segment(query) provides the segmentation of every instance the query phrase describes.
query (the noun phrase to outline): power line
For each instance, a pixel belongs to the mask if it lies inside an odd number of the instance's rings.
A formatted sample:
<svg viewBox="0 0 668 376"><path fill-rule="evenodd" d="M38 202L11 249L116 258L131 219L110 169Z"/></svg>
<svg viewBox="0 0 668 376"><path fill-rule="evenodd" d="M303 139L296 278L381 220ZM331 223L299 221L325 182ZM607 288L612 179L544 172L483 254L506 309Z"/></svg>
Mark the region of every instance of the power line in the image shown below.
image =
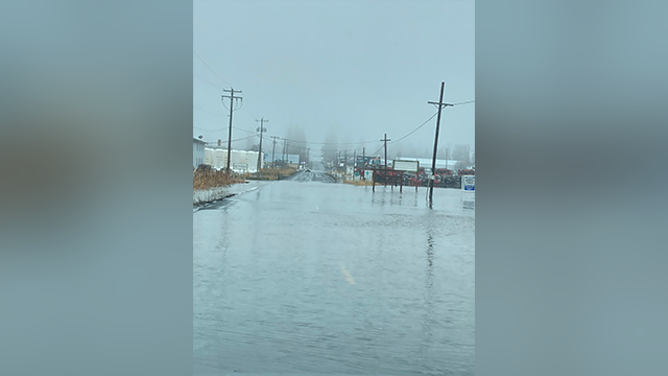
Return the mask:
<svg viewBox="0 0 668 376"><path fill-rule="evenodd" d="M424 126L438 114L438 112L436 112L428 119L415 129L404 136L391 142L389 142L389 144L393 144L398 142L408 137ZM468 101L461 102L455 103L453 103L452 106L460 105L464 104L473 103L475 102L475 100L472 100Z"/></svg>
<svg viewBox="0 0 668 376"><path fill-rule="evenodd" d="M291 143L305 144L320 145L355 145L359 144L359 145L371 143L376 142L375 140L366 141L352 142L339 143L323 142L301 141L297 140L293 140L276 136L279 139L287 140Z"/></svg>
<svg viewBox="0 0 668 376"><path fill-rule="evenodd" d="M337 142L336 143L328 142L320 142L304 141L292 140L285 138L277 137L278 139L282 139L287 140L292 143L302 144L321 145L360 145L376 143L378 141L373 140L354 142L345 142L341 143ZM388 144L393 144L403 140L413 134L424 126L436 116L439 112L435 112L431 117L426 120L421 124L410 132L402 137L391 142L388 142ZM466 104L475 102L475 99L470 101L460 102L451 104L454 105L452 106ZM383 146L382 145L377 151L371 154L376 154L376 152L381 150Z"/></svg>
<svg viewBox="0 0 668 376"><path fill-rule="evenodd" d="M193 125L193 128L196 129L206 131L210 131L215 132L213 131L218 131L221 129L211 129L198 127Z"/></svg>
<svg viewBox="0 0 668 376"><path fill-rule="evenodd" d="M375 155L383 149L384 145L381 145L375 152L371 153L371 155Z"/></svg>
<svg viewBox="0 0 668 376"><path fill-rule="evenodd" d="M212 115L223 117L224 116L229 116L223 114L210 111L206 110L193 106L193 109ZM234 126L232 128L242 131L253 134L255 134L255 132ZM211 129L207 129L195 127L193 127L201 130L205 130L214 131ZM227 128L228 127L224 128L227 129Z"/></svg>
<svg viewBox="0 0 668 376"><path fill-rule="evenodd" d="M251 135L253 136L243 137L245 138L234 139L230 141L229 142L233 142L245 140L256 137L259 137L256 135ZM207 143L207 145L214 146L218 146L216 141L213 143ZM222 143L220 144L224 143L228 142L228 141L229 140L225 140L220 142ZM222 145L221 146L222 148Z"/></svg>
<svg viewBox="0 0 668 376"><path fill-rule="evenodd" d="M193 52L206 67L215 75L224 83L229 84L208 65L196 52L194 49Z"/></svg>
<svg viewBox="0 0 668 376"><path fill-rule="evenodd" d="M431 120L439 113L437 112L436 112L428 119L412 131L407 134L404 136L392 142L389 143L392 144L393 144L398 142L408 137L414 133L425 125Z"/></svg>
<svg viewBox="0 0 668 376"><path fill-rule="evenodd" d="M217 89L222 90L222 89L223 88L216 84L204 77L193 71L193 75L199 78L210 85L211 86Z"/></svg>
<svg viewBox="0 0 668 376"><path fill-rule="evenodd" d="M193 108L199 111L207 113L213 115L223 117L228 115L223 114L210 111L206 110L193 106ZM233 125L233 129L235 129L249 133L254 134L255 134L255 132L245 129L234 126ZM197 129L201 129L203 128L199 128ZM224 128L227 129L227 127Z"/></svg>
<svg viewBox="0 0 668 376"><path fill-rule="evenodd" d="M207 131L223 131L227 129L227 127L226 127L222 129L214 129L204 128L196 126L193 125L194 130L195 129ZM253 134L255 134L255 132L233 126L233 130L234 129L248 133Z"/></svg>
<svg viewBox="0 0 668 376"><path fill-rule="evenodd" d="M252 131L251 131L241 128L239 128L235 126L233 126L233 128L241 131L253 134L257 133Z"/></svg>
<svg viewBox="0 0 668 376"><path fill-rule="evenodd" d="M218 113L206 110L193 106L193 109L213 115L220 116L227 116L227 115L220 113Z"/></svg>

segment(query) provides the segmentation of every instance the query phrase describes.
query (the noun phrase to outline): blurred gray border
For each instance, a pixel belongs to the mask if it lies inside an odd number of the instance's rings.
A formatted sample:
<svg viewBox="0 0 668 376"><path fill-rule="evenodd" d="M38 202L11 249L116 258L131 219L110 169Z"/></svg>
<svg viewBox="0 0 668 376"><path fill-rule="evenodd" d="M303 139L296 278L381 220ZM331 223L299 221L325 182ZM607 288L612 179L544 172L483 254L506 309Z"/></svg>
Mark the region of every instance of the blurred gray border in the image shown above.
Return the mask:
<svg viewBox="0 0 668 376"><path fill-rule="evenodd" d="M192 122L192 1L116 2L32 2L3 2L0 6L1 83L0 88L0 141L4 153L0 170L6 191L0 189L0 290L3 318L0 322L0 375L187 375L192 373L192 227L190 145Z"/></svg>
<svg viewBox="0 0 668 376"><path fill-rule="evenodd" d="M665 352L666 303L664 296L666 255L664 235L666 178L662 168L666 159L667 114L665 105L667 53L664 39L666 6L659 2L596 1L592 2L528 1L497 2L487 0L476 3L476 128L478 180L476 286L476 375L603 375L668 374L668 368L661 354Z"/></svg>

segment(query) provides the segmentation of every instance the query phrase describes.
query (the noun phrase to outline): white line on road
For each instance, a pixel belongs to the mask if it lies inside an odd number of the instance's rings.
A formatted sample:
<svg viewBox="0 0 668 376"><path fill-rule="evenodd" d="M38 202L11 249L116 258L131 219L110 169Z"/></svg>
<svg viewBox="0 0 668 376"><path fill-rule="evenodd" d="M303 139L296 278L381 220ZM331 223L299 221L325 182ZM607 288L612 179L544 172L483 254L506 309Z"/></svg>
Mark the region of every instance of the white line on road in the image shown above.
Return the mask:
<svg viewBox="0 0 668 376"><path fill-rule="evenodd" d="M354 279L342 264L341 269L341 270L347 282L352 285L355 285L355 281Z"/></svg>

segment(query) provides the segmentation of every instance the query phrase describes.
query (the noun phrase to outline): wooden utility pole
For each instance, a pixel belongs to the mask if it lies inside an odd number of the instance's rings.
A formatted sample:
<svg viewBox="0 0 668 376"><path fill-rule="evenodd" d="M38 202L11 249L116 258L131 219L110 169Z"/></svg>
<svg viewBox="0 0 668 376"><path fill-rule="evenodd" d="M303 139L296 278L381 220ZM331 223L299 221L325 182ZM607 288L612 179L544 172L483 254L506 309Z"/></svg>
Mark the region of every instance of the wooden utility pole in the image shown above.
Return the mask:
<svg viewBox="0 0 668 376"><path fill-rule="evenodd" d="M226 171L229 176L230 172L231 151L232 133L232 115L234 108L234 99L242 100L242 97L237 96L235 98L235 93L243 93L240 91L235 91L232 87L231 90L224 90L224 92L229 92L231 95L221 95L221 102L223 98L230 98L230 109L229 107L230 114L228 138L228 147L227 158Z"/></svg>
<svg viewBox="0 0 668 376"><path fill-rule="evenodd" d="M261 122L261 126L257 129L260 133L259 156L258 154L257 170L258 176L260 175L262 160L262 141L263 137L262 136L264 131L266 131L266 130L263 126L264 123L269 121L269 120L262 118L259 120L255 120Z"/></svg>
<svg viewBox="0 0 668 376"><path fill-rule="evenodd" d="M365 156L365 147L363 147L363 153L362 170L362 177L364 181L365 179L365 165L366 161Z"/></svg>
<svg viewBox="0 0 668 376"><path fill-rule="evenodd" d="M356 150L354 151L353 160L353 182L355 179L355 173L357 165L357 159Z"/></svg>
<svg viewBox="0 0 668 376"><path fill-rule="evenodd" d="M387 157L387 141L392 141L389 139L387 139L387 135L385 134L384 133L384 138L385 139L379 140L384 142L384 167L385 173L384 171L385 179L385 186L387 186L387 164L388 166Z"/></svg>
<svg viewBox="0 0 668 376"><path fill-rule="evenodd" d="M287 144L287 139L284 139L284 144L283 149L282 160L285 164L286 160L286 156Z"/></svg>
<svg viewBox="0 0 668 376"><path fill-rule="evenodd" d="M275 165L275 155L276 139L279 137L273 136L272 135L273 140L272 157L272 165Z"/></svg>
<svg viewBox="0 0 668 376"><path fill-rule="evenodd" d="M379 140L384 142L384 157L385 161L384 166L386 171L387 169L387 141L391 141L391 139L387 139L387 135L385 134L384 133L384 138L385 139Z"/></svg>
<svg viewBox="0 0 668 376"><path fill-rule="evenodd" d="M433 197L433 193L435 174L435 167L437 155L437 149L439 132L441 115L441 111L443 107L452 106L454 104L443 103L443 99L445 82L441 83L439 102L434 102L430 101L427 103L438 105L438 111L436 128L434 146L433 156L432 163L432 175L430 180L429 189L429 207L432 208Z"/></svg>

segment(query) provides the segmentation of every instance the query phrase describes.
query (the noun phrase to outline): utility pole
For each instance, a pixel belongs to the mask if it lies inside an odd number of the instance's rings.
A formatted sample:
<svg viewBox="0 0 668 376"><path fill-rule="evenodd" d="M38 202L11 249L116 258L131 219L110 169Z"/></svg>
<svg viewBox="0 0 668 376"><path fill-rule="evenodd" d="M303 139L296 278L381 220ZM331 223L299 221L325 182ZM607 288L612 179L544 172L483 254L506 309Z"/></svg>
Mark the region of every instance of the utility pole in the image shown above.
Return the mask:
<svg viewBox="0 0 668 376"><path fill-rule="evenodd" d="M355 172L357 163L357 159L356 150L354 151L353 160L353 182L355 179Z"/></svg>
<svg viewBox="0 0 668 376"><path fill-rule="evenodd" d="M386 133L384 138L385 139L379 140L384 142L384 147L385 169L387 169L387 141L391 141L391 139L387 139L387 136Z"/></svg>
<svg viewBox="0 0 668 376"><path fill-rule="evenodd" d="M286 160L287 143L287 139L284 139L283 152L282 156L282 160L285 164Z"/></svg>
<svg viewBox="0 0 668 376"><path fill-rule="evenodd" d="M307 166L310 162L310 148L307 148L306 162Z"/></svg>
<svg viewBox="0 0 668 376"><path fill-rule="evenodd" d="M433 157L432 162L432 175L430 181L429 190L429 204L430 208L432 207L433 197L433 193L435 174L435 168L437 153L437 148L439 132L441 115L441 111L443 107L452 106L454 104L443 103L443 99L445 82L441 83L439 102L434 102L430 101L427 103L431 104L438 105L438 112L435 137Z"/></svg>
<svg viewBox="0 0 668 376"><path fill-rule="evenodd" d="M264 123L270 121L263 118L259 119L261 120L255 120L260 122L262 124L261 125L258 129L260 133L259 156L258 154L257 172L259 177L261 169L262 148L262 142L263 136L262 138L263 132L267 129L264 129L263 125Z"/></svg>
<svg viewBox="0 0 668 376"><path fill-rule="evenodd" d="M384 142L384 168L385 172L384 174L385 186L387 186L387 163L388 165L387 158L387 141L392 141L389 139L387 139L387 135L385 134L384 133L384 138L385 139L379 140Z"/></svg>
<svg viewBox="0 0 668 376"><path fill-rule="evenodd" d="M273 136L272 135L273 140L272 157L272 163L275 167L275 155L276 139L279 137Z"/></svg>
<svg viewBox="0 0 668 376"><path fill-rule="evenodd" d="M235 97L235 93L243 93L240 91L235 91L232 87L231 90L224 90L224 92L229 92L231 95L221 95L221 102L223 98L230 98L230 115L228 139L227 167L226 171L229 176L230 173L231 150L232 134L232 115L234 108L234 99L242 100L242 97L238 96Z"/></svg>
<svg viewBox="0 0 668 376"><path fill-rule="evenodd" d="M365 166L366 162L365 155L365 147L363 147L363 153L362 170L362 179L365 180Z"/></svg>

